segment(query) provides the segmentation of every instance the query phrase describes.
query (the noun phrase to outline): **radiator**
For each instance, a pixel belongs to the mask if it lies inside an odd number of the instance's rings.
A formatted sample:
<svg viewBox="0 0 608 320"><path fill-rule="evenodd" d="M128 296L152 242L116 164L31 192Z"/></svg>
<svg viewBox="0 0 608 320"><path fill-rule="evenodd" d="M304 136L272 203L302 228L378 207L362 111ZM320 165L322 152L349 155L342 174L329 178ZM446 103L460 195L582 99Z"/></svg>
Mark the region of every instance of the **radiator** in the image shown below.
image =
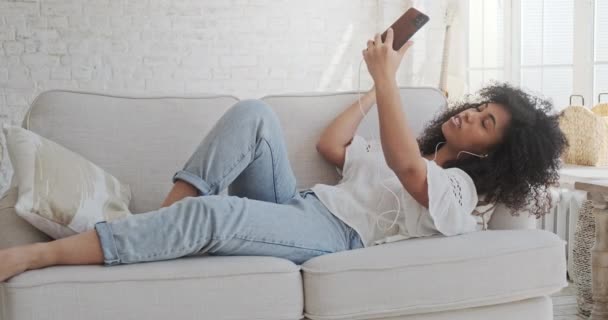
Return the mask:
<svg viewBox="0 0 608 320"><path fill-rule="evenodd" d="M572 280L570 276L573 266L573 257L572 257L574 245L576 227L579 210L586 198L586 192L567 188L558 188L559 193L559 197L554 203L551 209L550 213L537 220L537 228L555 233L562 239L567 242L565 250L566 254L568 274L568 279Z"/></svg>

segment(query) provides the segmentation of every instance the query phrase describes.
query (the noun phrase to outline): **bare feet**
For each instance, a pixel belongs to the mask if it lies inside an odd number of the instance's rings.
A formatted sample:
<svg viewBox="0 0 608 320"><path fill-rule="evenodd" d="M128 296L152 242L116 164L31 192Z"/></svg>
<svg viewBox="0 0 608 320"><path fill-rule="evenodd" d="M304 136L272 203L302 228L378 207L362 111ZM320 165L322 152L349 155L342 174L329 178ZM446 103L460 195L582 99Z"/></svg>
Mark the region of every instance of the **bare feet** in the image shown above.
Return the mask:
<svg viewBox="0 0 608 320"><path fill-rule="evenodd" d="M31 254L31 246L19 246L16 247L0 250L0 283L10 278L27 270L28 266L28 262L30 258L27 254Z"/></svg>

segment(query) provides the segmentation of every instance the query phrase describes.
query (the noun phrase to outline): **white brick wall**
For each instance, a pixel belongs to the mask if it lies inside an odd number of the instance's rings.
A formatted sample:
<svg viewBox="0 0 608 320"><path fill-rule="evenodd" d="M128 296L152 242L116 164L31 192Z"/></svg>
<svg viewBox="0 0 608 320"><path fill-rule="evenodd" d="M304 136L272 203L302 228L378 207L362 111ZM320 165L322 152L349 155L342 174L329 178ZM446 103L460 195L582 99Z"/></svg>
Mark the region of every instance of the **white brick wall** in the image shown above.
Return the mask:
<svg viewBox="0 0 608 320"><path fill-rule="evenodd" d="M356 88L356 72L366 40L389 25L412 2L400 0L331 0L293 1L227 0L201 1L137 0L133 1L91 0L16 1L0 0L0 112L13 124L19 124L29 104L41 91L60 88L132 94L176 94L219 93L232 94L244 99L285 92L351 90ZM362 86L367 89L372 83L364 65L362 71Z"/></svg>
<svg viewBox="0 0 608 320"><path fill-rule="evenodd" d="M304 1L272 0L128 0L0 0L0 121L19 125L29 105L40 92L51 89L72 89L127 94L231 94L243 99L287 92L336 91L357 89L357 70L367 40L390 25L413 2L402 0L310 0ZM373 84L364 63L361 69L361 85L364 90ZM401 84L411 84L411 73L403 65L399 74Z"/></svg>

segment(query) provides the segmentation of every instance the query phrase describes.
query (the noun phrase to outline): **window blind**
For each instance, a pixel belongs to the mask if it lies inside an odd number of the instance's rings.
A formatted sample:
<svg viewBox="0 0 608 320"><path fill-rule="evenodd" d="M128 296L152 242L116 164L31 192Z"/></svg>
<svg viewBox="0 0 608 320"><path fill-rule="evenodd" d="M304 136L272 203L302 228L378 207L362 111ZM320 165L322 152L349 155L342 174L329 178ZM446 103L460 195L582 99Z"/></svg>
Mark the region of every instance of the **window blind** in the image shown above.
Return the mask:
<svg viewBox="0 0 608 320"><path fill-rule="evenodd" d="M594 44L594 102L597 102L597 98L600 93L608 93L608 0L596 0L595 3ZM608 102L608 95L602 95L602 102Z"/></svg>
<svg viewBox="0 0 608 320"><path fill-rule="evenodd" d="M503 12L504 8L504 0L469 0L469 27L468 84L468 92L472 94L492 80L504 81L504 16Z"/></svg>
<svg viewBox="0 0 608 320"><path fill-rule="evenodd" d="M573 63L573 32L574 0L527 0L521 2L521 77L520 82L521 86L552 99L557 110L561 110L569 104L569 97L572 93Z"/></svg>

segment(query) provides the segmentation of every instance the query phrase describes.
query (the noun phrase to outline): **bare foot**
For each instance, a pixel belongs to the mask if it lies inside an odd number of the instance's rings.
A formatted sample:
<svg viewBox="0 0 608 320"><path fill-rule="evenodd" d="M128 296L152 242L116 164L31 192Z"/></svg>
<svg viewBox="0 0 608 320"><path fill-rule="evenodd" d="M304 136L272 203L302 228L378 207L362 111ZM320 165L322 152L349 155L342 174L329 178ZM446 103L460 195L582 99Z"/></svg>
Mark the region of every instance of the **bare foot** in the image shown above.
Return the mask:
<svg viewBox="0 0 608 320"><path fill-rule="evenodd" d="M0 250L0 283L10 278L27 270L27 263L28 259L27 252L23 246L19 246L2 250Z"/></svg>

